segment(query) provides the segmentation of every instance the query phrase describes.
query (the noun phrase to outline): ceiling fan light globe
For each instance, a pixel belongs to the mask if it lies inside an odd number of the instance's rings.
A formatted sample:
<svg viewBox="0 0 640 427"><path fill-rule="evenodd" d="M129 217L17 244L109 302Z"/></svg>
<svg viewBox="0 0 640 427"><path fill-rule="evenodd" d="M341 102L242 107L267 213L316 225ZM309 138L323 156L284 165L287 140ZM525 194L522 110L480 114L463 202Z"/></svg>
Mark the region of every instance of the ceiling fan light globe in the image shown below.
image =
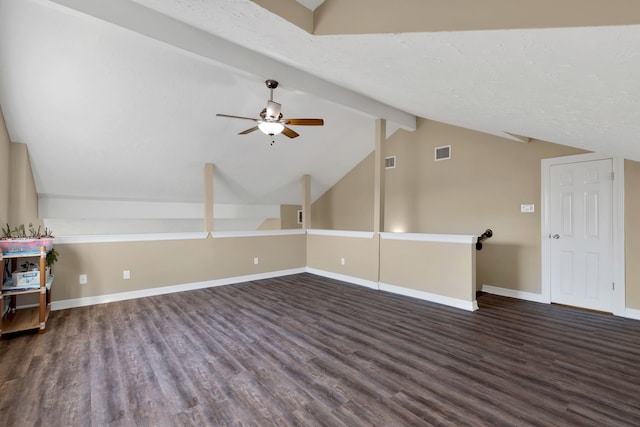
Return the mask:
<svg viewBox="0 0 640 427"><path fill-rule="evenodd" d="M284 129L284 125L280 123L276 122L262 122L258 124L258 129L259 127L260 131L267 135L271 136L280 134Z"/></svg>

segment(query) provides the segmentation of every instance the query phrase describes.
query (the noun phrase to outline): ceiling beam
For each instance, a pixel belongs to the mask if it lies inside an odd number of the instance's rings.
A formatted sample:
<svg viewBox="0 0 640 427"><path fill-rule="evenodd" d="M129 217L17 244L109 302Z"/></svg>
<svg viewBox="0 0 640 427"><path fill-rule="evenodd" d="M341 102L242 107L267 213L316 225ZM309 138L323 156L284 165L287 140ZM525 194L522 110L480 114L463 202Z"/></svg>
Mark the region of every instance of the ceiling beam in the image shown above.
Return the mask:
<svg viewBox="0 0 640 427"><path fill-rule="evenodd" d="M314 35L399 33L416 32L463 31L575 27L640 24L640 2L636 0L546 0L527 1L507 0L398 0L394 1L382 0L327 0L314 11Z"/></svg>
<svg viewBox="0 0 640 427"><path fill-rule="evenodd" d="M307 8L295 0L251 0L262 7L279 16L309 33L313 33L314 19L314 12Z"/></svg>

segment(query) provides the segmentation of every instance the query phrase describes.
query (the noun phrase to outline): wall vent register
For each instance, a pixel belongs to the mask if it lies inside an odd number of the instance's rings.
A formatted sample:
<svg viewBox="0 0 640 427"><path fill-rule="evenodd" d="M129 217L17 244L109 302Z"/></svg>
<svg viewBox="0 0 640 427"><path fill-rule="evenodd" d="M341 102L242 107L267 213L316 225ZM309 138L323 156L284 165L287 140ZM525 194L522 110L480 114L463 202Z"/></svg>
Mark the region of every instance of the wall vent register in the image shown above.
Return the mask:
<svg viewBox="0 0 640 427"><path fill-rule="evenodd" d="M435 147L435 158L434 156L435 161L446 160L451 158L451 145L446 145L448 146Z"/></svg>
<svg viewBox="0 0 640 427"><path fill-rule="evenodd" d="M396 166L396 156L392 156L390 157L386 157L385 160L385 169L395 168Z"/></svg>

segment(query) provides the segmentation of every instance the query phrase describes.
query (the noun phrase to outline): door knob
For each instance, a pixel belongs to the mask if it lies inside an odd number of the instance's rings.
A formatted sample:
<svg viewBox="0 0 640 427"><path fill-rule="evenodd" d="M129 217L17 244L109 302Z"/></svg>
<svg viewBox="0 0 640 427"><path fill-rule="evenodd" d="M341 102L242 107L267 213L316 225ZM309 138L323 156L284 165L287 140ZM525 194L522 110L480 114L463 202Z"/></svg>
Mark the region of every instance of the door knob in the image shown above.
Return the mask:
<svg viewBox="0 0 640 427"><path fill-rule="evenodd" d="M559 239L560 238L559 234L556 234L552 236L554 240L555 239Z"/></svg>

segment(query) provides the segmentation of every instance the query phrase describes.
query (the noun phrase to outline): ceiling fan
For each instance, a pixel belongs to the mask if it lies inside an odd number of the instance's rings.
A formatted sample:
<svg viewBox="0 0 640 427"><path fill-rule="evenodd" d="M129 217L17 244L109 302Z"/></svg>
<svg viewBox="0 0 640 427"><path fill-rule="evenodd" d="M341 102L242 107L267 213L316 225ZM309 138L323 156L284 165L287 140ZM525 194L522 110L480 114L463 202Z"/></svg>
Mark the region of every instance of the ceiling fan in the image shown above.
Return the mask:
<svg viewBox="0 0 640 427"><path fill-rule="evenodd" d="M302 118L284 119L281 110L281 104L273 101L273 90L278 87L278 82L270 79L265 81L266 86L270 91L270 97L266 107L260 113L260 118L253 118L222 114L216 114L216 116L254 121L258 125L238 133L241 135L245 135L258 130L272 137L281 133L290 138L297 138L299 134L287 126L320 126L324 125L323 119Z"/></svg>

